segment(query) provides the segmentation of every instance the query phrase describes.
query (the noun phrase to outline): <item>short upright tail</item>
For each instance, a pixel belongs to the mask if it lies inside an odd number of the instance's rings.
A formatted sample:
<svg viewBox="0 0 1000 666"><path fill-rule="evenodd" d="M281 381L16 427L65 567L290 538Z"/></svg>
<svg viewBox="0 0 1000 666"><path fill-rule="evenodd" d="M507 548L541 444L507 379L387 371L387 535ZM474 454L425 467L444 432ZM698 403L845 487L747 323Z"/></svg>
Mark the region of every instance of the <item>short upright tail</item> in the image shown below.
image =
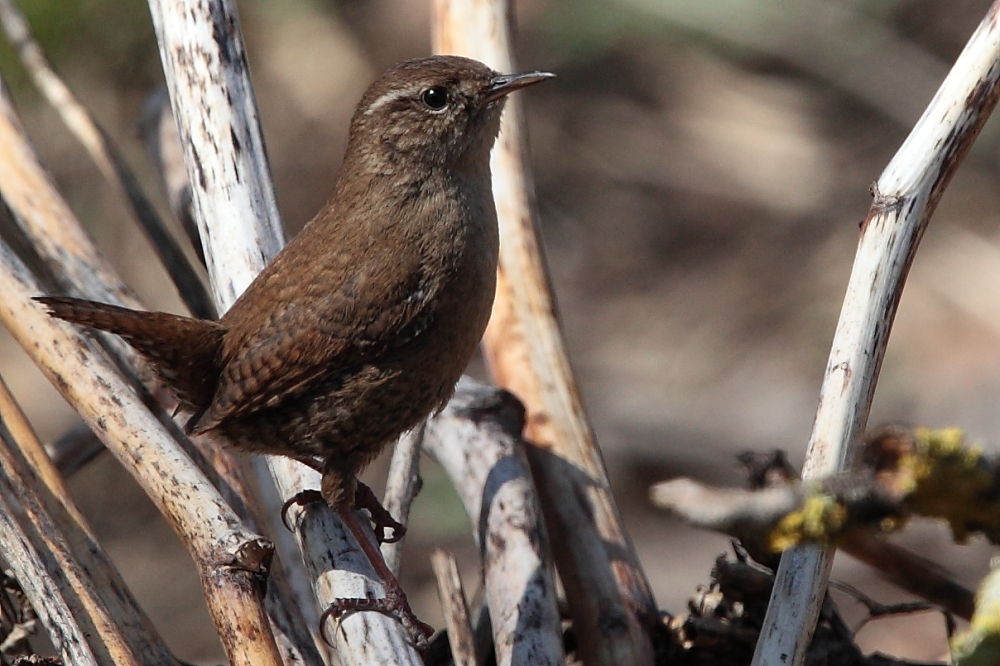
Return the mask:
<svg viewBox="0 0 1000 666"><path fill-rule="evenodd" d="M50 315L77 324L119 335L153 365L166 382L174 388L184 407L193 411L202 411L211 402L219 374L220 357L225 327L215 322L158 312L139 311L81 299L62 297L40 297L33 299L47 307Z"/></svg>

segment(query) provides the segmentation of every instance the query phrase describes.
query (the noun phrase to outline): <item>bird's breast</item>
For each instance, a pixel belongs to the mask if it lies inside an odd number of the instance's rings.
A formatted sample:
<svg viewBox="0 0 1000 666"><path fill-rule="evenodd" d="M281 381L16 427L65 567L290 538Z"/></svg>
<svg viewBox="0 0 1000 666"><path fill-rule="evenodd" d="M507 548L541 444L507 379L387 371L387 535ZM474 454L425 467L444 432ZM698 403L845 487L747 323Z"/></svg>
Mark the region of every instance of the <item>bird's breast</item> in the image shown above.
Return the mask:
<svg viewBox="0 0 1000 666"><path fill-rule="evenodd" d="M430 242L425 251L437 283L425 291L433 295L431 324L409 353L416 353L423 359L420 366L435 383L434 391L444 393L439 398L446 399L475 351L488 323L495 294L499 241L495 207L487 179L459 181L450 188L436 188L437 194L448 193L429 204L424 210L426 217L425 235L421 242Z"/></svg>

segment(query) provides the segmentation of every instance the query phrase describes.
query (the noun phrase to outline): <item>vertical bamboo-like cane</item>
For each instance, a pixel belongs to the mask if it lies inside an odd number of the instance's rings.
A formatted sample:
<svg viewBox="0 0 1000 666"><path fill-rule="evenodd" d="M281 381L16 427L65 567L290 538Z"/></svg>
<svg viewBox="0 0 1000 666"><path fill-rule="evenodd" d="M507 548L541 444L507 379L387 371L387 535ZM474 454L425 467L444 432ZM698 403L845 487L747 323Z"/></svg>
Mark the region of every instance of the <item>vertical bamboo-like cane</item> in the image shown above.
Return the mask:
<svg viewBox="0 0 1000 666"><path fill-rule="evenodd" d="M488 364L495 381L517 395L526 404L529 458L553 543L556 563L565 587L582 658L588 664L651 664L654 656L645 622L656 616L655 601L613 500L601 455L581 401L562 340L535 218L533 185L529 171L519 99L509 99L492 162L493 182L501 235L501 250L496 301L484 344ZM435 0L434 51L470 56L504 73L514 69L509 46L509 5L502 0Z"/></svg>

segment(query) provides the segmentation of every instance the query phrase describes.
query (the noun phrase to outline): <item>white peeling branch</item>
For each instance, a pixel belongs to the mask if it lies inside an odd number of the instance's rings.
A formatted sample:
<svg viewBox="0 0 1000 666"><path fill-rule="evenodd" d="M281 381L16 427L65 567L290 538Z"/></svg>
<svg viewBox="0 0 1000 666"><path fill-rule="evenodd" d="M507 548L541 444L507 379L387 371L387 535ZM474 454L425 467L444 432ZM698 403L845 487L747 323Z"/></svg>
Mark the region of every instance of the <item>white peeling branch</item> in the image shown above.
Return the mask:
<svg viewBox="0 0 1000 666"><path fill-rule="evenodd" d="M802 477L810 480L844 469L851 445L866 425L874 389L902 289L920 239L943 192L998 100L1000 71L1000 2L994 3L920 119L873 188L874 204L862 227L860 241L822 385L820 401ZM817 547L804 547L785 553L778 568L776 583L753 662L754 666L780 663L797 666L803 662L826 589L832 553Z"/></svg>
<svg viewBox="0 0 1000 666"><path fill-rule="evenodd" d="M427 423L423 446L445 469L457 489L472 523L473 533L479 546L484 569L486 595L492 624L498 666L536 666L561 664L563 659L562 642L544 524L538 508L534 485L521 449L520 433L523 423L523 407L511 394L463 376L459 383L455 395L442 412Z"/></svg>
<svg viewBox="0 0 1000 666"><path fill-rule="evenodd" d="M171 102L184 147L189 179L193 186L193 207L206 251L207 264L217 304L225 311L284 244L284 235L276 204L235 4L226 0L149 0L150 7Z"/></svg>
<svg viewBox="0 0 1000 666"><path fill-rule="evenodd" d="M193 212L198 223L219 312L225 311L285 243L273 190L236 9L233 0L150 0L149 4L192 189ZM321 609L338 599L381 587L372 571L370 580L361 585L349 572L361 570L362 553L354 551L353 540L336 515L325 507L312 506L306 520L298 520L300 509L293 507L289 513ZM418 663L416 653L407 643L402 625L378 613L357 613L342 621L334 639L341 659L351 663ZM319 476L300 464L280 457L267 460L282 501L305 489L319 488ZM299 554L284 549L292 541L276 536L279 555L296 579L300 575ZM282 529L277 506L270 509L271 532L277 535ZM369 641L378 631L386 640L375 647ZM292 587L302 589L307 581L295 580Z"/></svg>
<svg viewBox="0 0 1000 666"><path fill-rule="evenodd" d="M554 547L554 555L566 592L582 660L589 666L625 664L652 665L654 656L649 626L658 616L651 589L628 537L610 489L601 453L586 415L563 343L537 225L533 187L520 103L516 94L507 102L500 135L491 162L501 241L500 261L496 299L484 342L485 355L494 381L517 395L527 407L528 452ZM516 70L509 45L510 6L505 0L435 0L433 24L435 52L469 55L504 73Z"/></svg>

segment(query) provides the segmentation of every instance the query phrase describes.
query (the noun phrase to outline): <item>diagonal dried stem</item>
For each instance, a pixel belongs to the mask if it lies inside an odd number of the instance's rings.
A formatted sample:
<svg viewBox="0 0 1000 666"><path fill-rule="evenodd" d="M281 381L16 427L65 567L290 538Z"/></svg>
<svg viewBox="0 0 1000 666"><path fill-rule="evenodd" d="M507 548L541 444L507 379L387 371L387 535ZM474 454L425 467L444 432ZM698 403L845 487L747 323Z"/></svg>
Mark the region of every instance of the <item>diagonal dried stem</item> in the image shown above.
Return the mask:
<svg viewBox="0 0 1000 666"><path fill-rule="evenodd" d="M0 290L5 295L0 307L0 319L44 373L145 490L182 539L198 564L208 604L233 665L281 664L260 598L259 578L266 570L271 547L266 541L246 530L202 473L197 470L164 426L155 418L99 351L74 328L52 319L31 297L41 293L41 288L21 261L6 246L0 243Z"/></svg>
<svg viewBox="0 0 1000 666"><path fill-rule="evenodd" d="M13 569L66 662L132 664L176 662L96 541L69 496L61 479L4 382L0 379L0 501L3 528L0 532L0 553Z"/></svg>
<svg viewBox="0 0 1000 666"><path fill-rule="evenodd" d="M474 638L470 620L470 615L456 560L452 554L442 549L436 549L431 554L431 561L437 582L438 592L447 628L453 663L457 666L477 666Z"/></svg>
<svg viewBox="0 0 1000 666"><path fill-rule="evenodd" d="M64 289L90 298L139 306L135 299L99 254L47 177L26 139L8 98L0 94L0 193L12 213ZM72 350L83 344L79 336L72 336L73 344L62 343L58 349L45 349L18 313L25 311L35 316L40 314L36 306L27 302L27 298L43 291L15 256L5 249L4 261L7 277L19 285L5 291L5 315L11 331L39 364L49 368L51 377L62 392L82 396L82 402L69 401L81 411L90 410L89 426L93 429L98 409L94 400L103 400L106 409L126 409L113 395L125 390L129 398L128 408L140 409L143 414L115 415L126 420L137 419L149 426L148 419L154 417L137 403L131 388L127 388L87 345L80 346L82 356L73 356ZM174 457L169 465L139 465L129 459L124 435L115 440L112 450L149 493L160 504L177 500L171 495L170 480L176 468L190 474L191 461L177 453L175 436L187 443L177 428L167 419L168 433L158 428L152 446L169 439ZM211 543L192 544L193 533L183 533L184 528L198 531L194 516L183 526L175 525L207 574L203 577L210 603L220 608L220 631L234 637L233 618L227 609L242 606L219 599L230 583L219 584L228 577L217 569ZM120 341L108 338L106 346L115 350L120 369L127 369L137 362L137 355ZM98 382L100 390L96 393L85 388L98 379L85 377L89 363L97 363L103 374L114 378L113 382ZM256 536L250 536L242 542L251 547L259 542ZM223 487L239 487L237 480L230 479ZM42 320L36 324L47 331L45 314L41 314ZM108 432L97 429L107 445L109 439ZM196 506L174 508L178 511L194 511ZM269 631L255 640L270 640ZM132 379L132 387L143 390L136 380ZM274 604L275 595L269 595L270 603ZM70 380L81 383L70 386Z"/></svg>

